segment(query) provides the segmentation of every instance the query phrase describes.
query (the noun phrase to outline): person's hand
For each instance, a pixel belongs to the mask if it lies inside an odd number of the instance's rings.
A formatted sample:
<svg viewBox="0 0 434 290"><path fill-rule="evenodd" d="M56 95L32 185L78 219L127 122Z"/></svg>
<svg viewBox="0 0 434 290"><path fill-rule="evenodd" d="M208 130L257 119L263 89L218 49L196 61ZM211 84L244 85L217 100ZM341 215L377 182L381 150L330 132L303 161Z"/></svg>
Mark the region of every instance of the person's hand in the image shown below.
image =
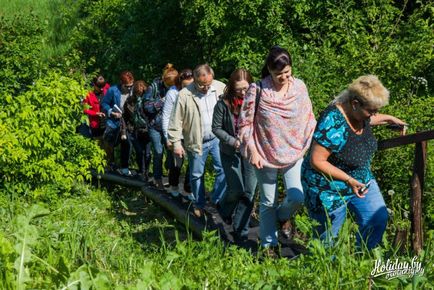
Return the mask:
<svg viewBox="0 0 434 290"><path fill-rule="evenodd" d="M361 189L365 187L365 184L361 183L355 179L351 177L347 182L347 184L351 187L353 192L356 196L360 198L364 198L366 193L367 193L368 189L366 189L362 192L359 192Z"/></svg>
<svg viewBox="0 0 434 290"><path fill-rule="evenodd" d="M239 149L240 149L241 142L239 142L241 141L237 139L234 144L234 148L238 150Z"/></svg>
<svg viewBox="0 0 434 290"><path fill-rule="evenodd" d="M395 116L390 116L390 118L387 123L390 125L397 125L398 131L399 129L400 133L402 136L406 134L406 129L407 131L408 124L398 118L394 117Z"/></svg>
<svg viewBox="0 0 434 290"><path fill-rule="evenodd" d="M258 153L254 152L254 154L253 152L250 158L250 163L254 166L259 169L262 169L263 167L263 163Z"/></svg>
<svg viewBox="0 0 434 290"><path fill-rule="evenodd" d="M175 156L178 156L179 158L183 158L185 154L184 148L182 146L178 146L180 147L175 148L173 152Z"/></svg>
<svg viewBox="0 0 434 290"><path fill-rule="evenodd" d="M172 145L174 145L169 141L167 139L166 143L166 147L170 149L171 150L172 149Z"/></svg>
<svg viewBox="0 0 434 290"><path fill-rule="evenodd" d="M97 112L96 115L101 118L104 118L105 116L106 115L102 112Z"/></svg>
<svg viewBox="0 0 434 290"><path fill-rule="evenodd" d="M122 114L118 112L113 112L112 111L111 116L116 119L120 119L122 116Z"/></svg>

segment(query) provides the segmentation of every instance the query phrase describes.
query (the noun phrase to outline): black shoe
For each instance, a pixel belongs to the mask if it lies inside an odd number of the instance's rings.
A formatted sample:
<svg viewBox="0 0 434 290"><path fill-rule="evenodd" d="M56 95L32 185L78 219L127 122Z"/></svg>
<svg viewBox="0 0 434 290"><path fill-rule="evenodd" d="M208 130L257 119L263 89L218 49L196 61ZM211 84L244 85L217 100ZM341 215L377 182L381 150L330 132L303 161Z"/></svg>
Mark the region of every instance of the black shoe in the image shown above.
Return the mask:
<svg viewBox="0 0 434 290"><path fill-rule="evenodd" d="M239 233L235 232L232 233L232 234L234 242L237 243L243 243L247 241L248 240L248 236L244 235L240 235Z"/></svg>
<svg viewBox="0 0 434 290"><path fill-rule="evenodd" d="M217 211L224 223L228 224L226 225L231 225L232 223L232 217L228 217L223 215L221 212L221 208L220 203L217 203L215 206Z"/></svg>

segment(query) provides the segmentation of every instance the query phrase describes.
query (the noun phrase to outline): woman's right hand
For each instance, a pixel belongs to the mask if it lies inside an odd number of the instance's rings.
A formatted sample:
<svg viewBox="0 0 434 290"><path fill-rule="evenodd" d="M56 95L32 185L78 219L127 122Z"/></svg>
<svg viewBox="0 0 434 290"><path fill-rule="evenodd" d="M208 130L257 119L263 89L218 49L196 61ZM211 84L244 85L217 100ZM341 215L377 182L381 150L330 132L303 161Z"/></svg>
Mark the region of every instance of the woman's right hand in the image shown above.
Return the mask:
<svg viewBox="0 0 434 290"><path fill-rule="evenodd" d="M352 188L353 192L356 196L360 198L364 198L366 193L367 193L367 189L366 189L362 192L359 191L366 186L364 185L366 184L361 183L357 180L353 178L350 178L347 182L348 185Z"/></svg>
<svg viewBox="0 0 434 290"><path fill-rule="evenodd" d="M259 169L261 169L263 168L263 164L261 159L258 153L255 152L254 154L253 152L250 158L250 163L254 166Z"/></svg>

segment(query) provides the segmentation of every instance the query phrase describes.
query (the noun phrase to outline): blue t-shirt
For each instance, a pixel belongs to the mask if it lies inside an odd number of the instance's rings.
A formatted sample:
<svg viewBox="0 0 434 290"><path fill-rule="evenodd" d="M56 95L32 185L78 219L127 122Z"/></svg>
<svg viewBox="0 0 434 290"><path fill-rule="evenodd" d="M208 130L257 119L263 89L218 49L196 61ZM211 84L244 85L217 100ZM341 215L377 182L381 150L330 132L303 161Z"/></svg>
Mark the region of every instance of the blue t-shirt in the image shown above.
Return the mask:
<svg viewBox="0 0 434 290"><path fill-rule="evenodd" d="M366 183L374 177L370 168L373 155L377 148L377 142L372 132L369 120L365 121L362 134L358 135L350 128L344 116L341 112L335 105L331 105L322 113L316 127L313 138L318 144L330 150L331 154L328 159L331 164L342 170L360 182ZM311 151L303 162L302 171L302 182L305 194L305 202L309 210L314 211L318 211L323 208L330 212L339 207L345 204L347 200L354 196L351 187L347 185L344 181L334 180L331 177L317 171L311 167L310 160Z"/></svg>

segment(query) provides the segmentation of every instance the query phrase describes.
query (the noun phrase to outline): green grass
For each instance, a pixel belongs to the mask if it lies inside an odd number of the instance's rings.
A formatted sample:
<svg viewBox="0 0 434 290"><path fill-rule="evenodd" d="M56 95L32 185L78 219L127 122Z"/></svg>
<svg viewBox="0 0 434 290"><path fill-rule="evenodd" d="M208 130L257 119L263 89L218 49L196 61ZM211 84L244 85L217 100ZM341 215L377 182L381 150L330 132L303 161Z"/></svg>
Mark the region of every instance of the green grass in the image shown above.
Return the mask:
<svg viewBox="0 0 434 290"><path fill-rule="evenodd" d="M207 233L202 241L194 240L181 225L150 201L146 201L139 192L129 191L117 186L110 188L110 194L105 190L92 188L83 185L76 188L78 195L35 207L24 198L1 195L0 204L0 289L32 288L41 289L61 289L69 284L80 285L93 285L94 289L142 289L148 288L161 289L196 289L200 288L219 289L327 289L367 289L370 283L378 289L403 289L415 283L422 289L434 286L432 239L427 239L424 252L420 258L425 268L424 275L413 279L369 279L376 258L398 257L403 260L409 260L413 256L410 252L396 253L390 243L393 233L385 235L385 247L370 251L357 252L354 246L356 228L353 222L346 223L334 248L325 248L318 240L310 239L311 221L303 214L296 218L297 227L307 239L301 242L309 248L309 253L292 260L283 259L273 260L255 255L234 246L225 246L215 233ZM21 273L27 274L18 279L19 272L15 261L24 254L25 258ZM25 239L26 246L22 246Z"/></svg>

